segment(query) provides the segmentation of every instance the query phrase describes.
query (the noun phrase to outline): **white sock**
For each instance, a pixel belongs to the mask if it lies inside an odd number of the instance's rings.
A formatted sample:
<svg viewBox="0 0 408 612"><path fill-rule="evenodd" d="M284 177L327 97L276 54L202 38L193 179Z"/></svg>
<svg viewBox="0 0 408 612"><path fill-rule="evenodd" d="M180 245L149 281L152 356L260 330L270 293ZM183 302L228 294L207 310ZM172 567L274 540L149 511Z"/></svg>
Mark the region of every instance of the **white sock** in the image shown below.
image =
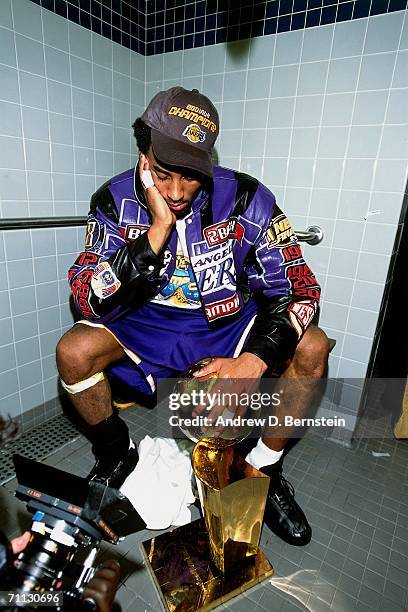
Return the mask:
<svg viewBox="0 0 408 612"><path fill-rule="evenodd" d="M263 443L260 437L257 444L246 457L246 461L258 470L262 467L267 465L271 465L277 463L283 454L283 450L279 451L275 451L269 448Z"/></svg>

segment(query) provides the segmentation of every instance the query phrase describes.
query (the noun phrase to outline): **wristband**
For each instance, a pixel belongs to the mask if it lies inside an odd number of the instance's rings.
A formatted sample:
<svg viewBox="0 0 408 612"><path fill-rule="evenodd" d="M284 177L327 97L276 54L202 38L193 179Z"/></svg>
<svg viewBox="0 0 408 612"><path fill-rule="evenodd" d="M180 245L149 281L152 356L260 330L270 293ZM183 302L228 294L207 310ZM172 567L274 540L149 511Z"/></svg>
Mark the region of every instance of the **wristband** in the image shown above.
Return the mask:
<svg viewBox="0 0 408 612"><path fill-rule="evenodd" d="M154 182L150 170L143 170L141 176L141 181L144 188L146 189L154 186Z"/></svg>

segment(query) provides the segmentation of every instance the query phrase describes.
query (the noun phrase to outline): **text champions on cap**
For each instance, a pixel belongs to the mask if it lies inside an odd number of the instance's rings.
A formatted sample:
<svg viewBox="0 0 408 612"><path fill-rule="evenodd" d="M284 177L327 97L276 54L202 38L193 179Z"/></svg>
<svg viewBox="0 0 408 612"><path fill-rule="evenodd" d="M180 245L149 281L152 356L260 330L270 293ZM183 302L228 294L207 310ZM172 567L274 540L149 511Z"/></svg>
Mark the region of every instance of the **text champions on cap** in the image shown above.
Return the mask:
<svg viewBox="0 0 408 612"><path fill-rule="evenodd" d="M205 127L209 129L213 132L216 132L217 128L216 124L208 118L208 112L198 108L191 105L187 105L186 108L176 106L172 106L168 112L168 115L172 115L192 121ZM194 110L191 110L192 107ZM206 116L204 116L204 112Z"/></svg>

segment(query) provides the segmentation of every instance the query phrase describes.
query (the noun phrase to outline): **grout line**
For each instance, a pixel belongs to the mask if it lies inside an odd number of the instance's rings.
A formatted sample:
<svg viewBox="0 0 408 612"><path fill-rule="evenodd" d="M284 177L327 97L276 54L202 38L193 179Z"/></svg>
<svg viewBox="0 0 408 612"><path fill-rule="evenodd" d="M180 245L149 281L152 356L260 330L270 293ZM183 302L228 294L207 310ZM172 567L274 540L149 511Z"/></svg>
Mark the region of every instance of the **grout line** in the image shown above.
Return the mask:
<svg viewBox="0 0 408 612"><path fill-rule="evenodd" d="M268 159L266 155L267 150L268 136L268 130L270 111L272 96L273 67L275 66L275 60L276 44L277 40L276 35L274 35L273 54L271 61L272 68L270 76L269 84L268 89L268 100L267 111L265 121L266 128L266 132L264 140L263 155L263 161L261 165L261 177L264 181L265 171L265 160ZM250 53L252 49L252 42L251 40ZM265 6L265 15L266 13L266 4Z"/></svg>
<svg viewBox="0 0 408 612"><path fill-rule="evenodd" d="M10 7L13 30L14 49L16 60L16 64L20 105L20 115L23 143L23 150L25 174L25 186L29 212L29 209L27 175L27 158L24 137L23 113L21 103L21 88L17 50L16 35L14 24L14 13L13 6L10 2ZM14 323L13 308L11 297L10 279L8 267L6 264L6 271L7 285L9 292L10 318L11 318L12 333L14 348L15 368L12 369L16 371L17 385L18 385L17 392L19 400L19 405L20 411L19 416L21 416L23 412L20 373L17 365L18 361L17 357L15 327ZM5 239L4 244L5 256L7 261L7 245ZM34 279L34 268L32 258L31 263L33 275ZM37 322L37 333L38 331L38 319Z"/></svg>
<svg viewBox="0 0 408 612"><path fill-rule="evenodd" d="M386 117L389 104L390 96L398 58L398 52L400 48L405 23L406 13L405 11L401 27L397 50L395 53L394 63L387 98L384 114L384 119L381 128L380 138L377 149L377 154L375 159L374 166L370 183L369 195L369 199L367 207L367 215L370 210L374 190L377 168L382 142ZM364 240L367 228L367 223L363 223L363 233L361 239L359 251L357 258L356 273L351 290L350 305L352 307L352 302L355 292L357 281L357 277L359 265L363 251ZM350 310L347 315L346 324L346 329L347 331L350 315ZM369 22L367 19L367 26L363 48L364 49L368 28ZM355 108L356 96L355 96L353 105L352 116L353 116ZM360 65L357 85L359 80L361 71L361 61ZM342 357L344 345L343 343L342 351L340 358ZM386 279L383 286L386 287ZM389 261L391 261L391 254L389 257ZM372 348L375 346L373 341Z"/></svg>
<svg viewBox="0 0 408 612"><path fill-rule="evenodd" d="M342 189L344 181L346 165L347 153L350 147L352 123L347 127L348 131L344 160L342 166L335 214L334 219L333 234L330 246L329 256L327 264L327 269L330 269L330 266L334 244L336 225L338 218L340 207ZM369 21L367 18L366 22L364 35L364 39L362 47L362 52L360 57L356 85L354 93L351 115L351 119L353 117L355 109L358 88L361 72L363 60L363 51L367 35ZM343 350L345 339L344 337L341 347L339 347L340 351L337 373L338 375L343 354ZM328 281L327 277L322 285L322 293L324 294ZM348 305L351 307L351 297Z"/></svg>
<svg viewBox="0 0 408 612"><path fill-rule="evenodd" d="M40 74L23 69L18 70L21 74L25 74L46 80L55 83L66 85L66 81L61 81L51 78L47 78ZM280 99L307 97L313 97L318 94L302 94L298 96L293 95L275 96L275 98ZM375 89L362 89L357 91L363 93L369 93L388 92L389 90L385 88L379 88ZM340 92L326 92L327 97L350 93L353 94L356 90L343 90ZM89 89L84 88L77 85L72 85L73 88L82 91L90 93L94 93L94 91ZM292 66L296 66L299 64L279 64L272 67L281 68L286 68ZM377 54L363 54L368 56L373 55L391 55L395 53L395 51L385 52ZM249 68L250 71L260 71L269 67L266 66L260 67ZM211 73L206 73L206 76L215 76L225 74L222 72L215 72ZM358 58L362 56L347 56L344 58L333 58L333 61L344 59L350 59L354 57ZM115 98L102 93L97 94L108 99L112 97L116 100L123 101L119 98ZM238 73L244 70L240 68L235 70L229 70L228 74ZM0 100L15 105L20 104L7 99L0 98ZM0 65L16 71L16 67L0 63ZM323 60L320 62L302 62L302 64L315 63L327 63L329 60ZM143 85L143 81L130 76L131 81L137 81ZM42 107L32 106L25 104L23 106L30 108L42 109ZM407 87L401 86L392 89L404 91ZM57 111L51 111L56 114L70 116L65 113L60 113ZM244 102L246 99L237 99L236 102ZM268 100L268 98L263 98L255 99L252 100ZM168 79L163 78L162 81L170 80L174 80L174 78ZM97 66L107 69L106 66ZM119 73L124 76L128 76L123 73ZM150 83L159 82L153 80ZM178 53L181 51L175 51L174 53ZM210 48L214 45L211 45L207 48ZM157 56L148 56L152 58ZM93 64L90 60L89 64ZM269 36L276 36L274 35L266 35ZM185 50L190 52L190 49ZM83 58L78 58L84 61ZM196 76L200 76L198 73Z"/></svg>
<svg viewBox="0 0 408 612"><path fill-rule="evenodd" d="M49 105L49 91L47 73L47 69L45 51L44 17L43 19L44 10L41 6L40 12L41 18L41 26L43 46L43 51L45 71L46 110L47 114L49 141L50 167L50 172L51 198L54 216L56 214L55 203L54 184L53 175L54 177L53 166L53 150L51 134L51 117ZM40 358L41 358L40 333L39 314L37 289L40 285L35 282L35 294L37 313L38 335L38 339L40 351ZM56 257L57 253L57 245L55 228L52 231L54 242L54 252ZM43 399L45 403L44 373L43 369L42 358L41 360L41 367L43 386ZM59 314L60 330L62 334L62 323L61 308L57 306ZM57 283L56 291L57 289L58 303L60 303L61 299L59 286ZM67 27L68 47L69 49L69 27ZM31 242L33 247L33 232L30 231ZM70 77L71 75L71 66L70 55L69 57L69 61ZM72 88L70 89L71 97L71 109L72 107ZM58 271L58 260L56 259L56 268ZM32 247L33 254L34 256L34 250ZM34 275L35 273L35 265L34 267Z"/></svg>
<svg viewBox="0 0 408 612"><path fill-rule="evenodd" d="M326 158L323 158L318 155L321 136L323 119L328 85L331 65L331 59L333 50L335 34L335 25L333 25L332 29L328 61L326 70L324 87L323 92L323 98L318 126L313 168L312 179L308 201L306 217L307 217L307 227L309 227L311 223L310 217L311 213L313 190L315 189L316 175L316 170L318 166L318 161ZM309 250L306 245L305 251L309 251ZM334 230L333 232L333 241L334 239Z"/></svg>

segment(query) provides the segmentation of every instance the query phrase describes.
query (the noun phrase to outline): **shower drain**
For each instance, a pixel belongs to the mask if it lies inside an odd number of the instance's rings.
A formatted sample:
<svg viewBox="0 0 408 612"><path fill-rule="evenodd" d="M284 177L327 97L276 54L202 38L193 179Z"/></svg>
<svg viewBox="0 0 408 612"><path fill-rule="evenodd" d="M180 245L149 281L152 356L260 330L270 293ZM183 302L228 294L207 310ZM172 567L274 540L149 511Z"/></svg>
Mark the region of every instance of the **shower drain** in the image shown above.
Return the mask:
<svg viewBox="0 0 408 612"><path fill-rule="evenodd" d="M58 416L42 424L23 434L16 440L0 450L0 486L11 480L15 476L14 465L12 459L13 454L17 453L34 460L42 460L54 451L71 441L80 435L78 431L64 415L58 415Z"/></svg>

